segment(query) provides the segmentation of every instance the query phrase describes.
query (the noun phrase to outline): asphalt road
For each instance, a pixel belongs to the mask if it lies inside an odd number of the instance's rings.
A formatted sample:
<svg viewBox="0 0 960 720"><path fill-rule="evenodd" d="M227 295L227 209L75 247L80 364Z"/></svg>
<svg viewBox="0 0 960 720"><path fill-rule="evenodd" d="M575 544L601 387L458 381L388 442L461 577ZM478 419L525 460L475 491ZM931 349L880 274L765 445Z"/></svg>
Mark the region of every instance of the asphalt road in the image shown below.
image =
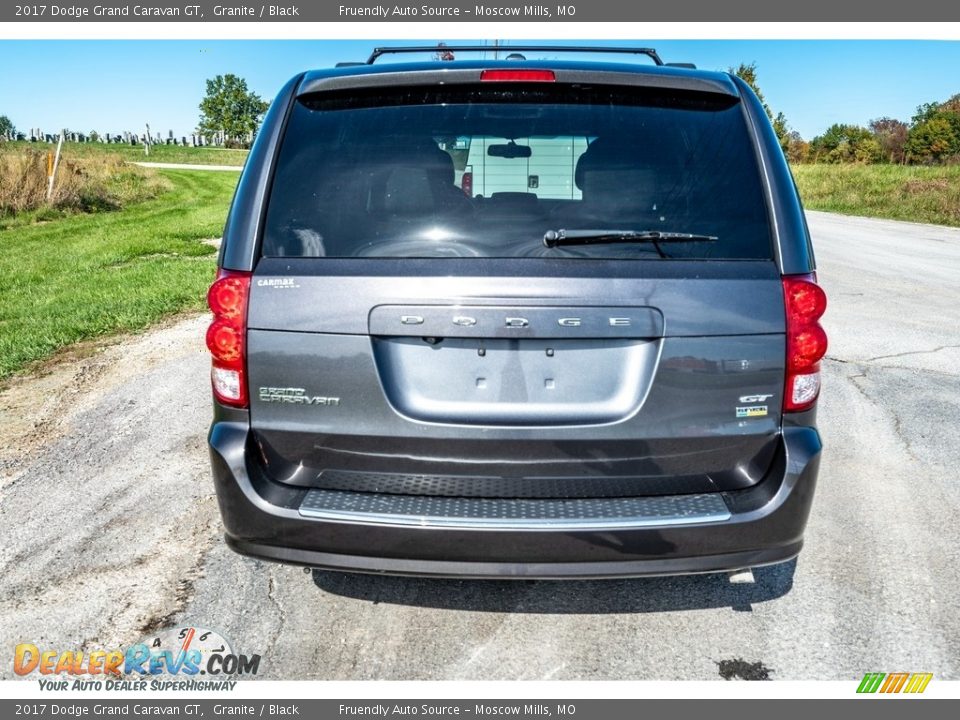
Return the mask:
<svg viewBox="0 0 960 720"><path fill-rule="evenodd" d="M218 629L242 652L262 654L261 677L281 679L710 679L737 672L781 679L859 679L865 671L927 671L942 679L960 679L960 486L956 481L960 452L960 230L810 213L822 281L832 301L825 322L831 338L819 418L826 446L806 547L795 567L760 570L755 585L730 585L725 576L578 582L467 582L347 576L272 565L236 556L223 545L207 464L204 435L209 418L207 360L201 341L205 318L188 318L105 347L94 346L36 378L17 381L0 394L0 577L0 649L25 640L60 650L127 645L162 628L186 624ZM4 650L0 673L10 678L12 657Z"/></svg>

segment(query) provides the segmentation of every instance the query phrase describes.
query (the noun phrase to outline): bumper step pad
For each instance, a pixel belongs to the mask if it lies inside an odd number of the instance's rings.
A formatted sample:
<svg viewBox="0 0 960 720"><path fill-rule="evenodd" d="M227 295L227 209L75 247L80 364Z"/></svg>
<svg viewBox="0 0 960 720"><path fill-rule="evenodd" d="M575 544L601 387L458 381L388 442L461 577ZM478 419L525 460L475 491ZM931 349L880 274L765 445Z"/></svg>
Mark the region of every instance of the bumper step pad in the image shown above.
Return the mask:
<svg viewBox="0 0 960 720"><path fill-rule="evenodd" d="M331 521L410 526L492 529L569 530L628 528L724 522L732 516L720 493L620 498L516 499L467 498L351 492L312 489L306 495L299 509L300 516Z"/></svg>

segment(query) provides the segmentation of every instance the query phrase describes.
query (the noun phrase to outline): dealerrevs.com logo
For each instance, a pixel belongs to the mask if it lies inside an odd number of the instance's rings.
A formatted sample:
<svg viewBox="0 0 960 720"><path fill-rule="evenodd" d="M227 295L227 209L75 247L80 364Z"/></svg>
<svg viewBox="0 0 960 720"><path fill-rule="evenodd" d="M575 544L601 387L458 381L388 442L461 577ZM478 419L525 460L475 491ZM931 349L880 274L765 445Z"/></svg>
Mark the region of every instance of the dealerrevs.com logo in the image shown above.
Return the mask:
<svg viewBox="0 0 960 720"><path fill-rule="evenodd" d="M81 651L43 649L32 643L19 643L14 650L14 672L21 677L37 676L42 690L232 690L238 677L256 675L259 670L261 655L236 653L227 639L215 631L197 627L179 627L163 631L128 647Z"/></svg>

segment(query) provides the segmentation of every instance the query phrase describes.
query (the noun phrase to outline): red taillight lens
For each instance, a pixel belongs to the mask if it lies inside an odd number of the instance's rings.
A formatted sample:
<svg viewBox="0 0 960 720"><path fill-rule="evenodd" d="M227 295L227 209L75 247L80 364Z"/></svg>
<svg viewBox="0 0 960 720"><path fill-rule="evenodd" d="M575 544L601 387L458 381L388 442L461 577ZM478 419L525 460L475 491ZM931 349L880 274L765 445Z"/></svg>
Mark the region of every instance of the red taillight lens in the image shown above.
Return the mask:
<svg viewBox="0 0 960 720"><path fill-rule="evenodd" d="M810 368L814 365L825 355L827 347L827 339L825 331L819 324L805 325L795 334L788 336L788 359L787 366L789 370L802 370Z"/></svg>
<svg viewBox="0 0 960 720"><path fill-rule="evenodd" d="M786 307L789 314L787 323L804 323L817 321L826 311L826 296L823 290L812 280L812 276L803 276L803 278L785 278L783 282Z"/></svg>
<svg viewBox="0 0 960 720"><path fill-rule="evenodd" d="M490 69L481 71L481 82L491 81L496 82L555 82L555 75L553 71L547 70L503 69Z"/></svg>
<svg viewBox="0 0 960 720"><path fill-rule="evenodd" d="M468 197L473 197L473 174L471 170L468 170L463 173L461 181L461 188L464 194Z"/></svg>
<svg viewBox="0 0 960 720"><path fill-rule="evenodd" d="M208 292L208 305L215 315L219 317L233 319L239 317L245 309L246 297L246 292L249 286L249 279L232 275L223 275L213 284Z"/></svg>
<svg viewBox="0 0 960 720"><path fill-rule="evenodd" d="M206 334L206 343L213 357L212 380L214 395L219 402L236 407L247 407L248 398L245 368L246 317L250 283L250 273L236 271L220 270L216 279L208 292L208 304L215 317Z"/></svg>
<svg viewBox="0 0 960 720"><path fill-rule="evenodd" d="M820 384L819 362L826 354L828 343L826 333L818 321L826 310L827 301L824 291L816 284L814 275L783 277L786 320L786 373L784 411L795 412L806 410L813 406L819 394Z"/></svg>
<svg viewBox="0 0 960 720"><path fill-rule="evenodd" d="M242 329L222 319L217 319L209 326L206 336L206 343L214 359L226 363L234 363L242 359L243 345Z"/></svg>

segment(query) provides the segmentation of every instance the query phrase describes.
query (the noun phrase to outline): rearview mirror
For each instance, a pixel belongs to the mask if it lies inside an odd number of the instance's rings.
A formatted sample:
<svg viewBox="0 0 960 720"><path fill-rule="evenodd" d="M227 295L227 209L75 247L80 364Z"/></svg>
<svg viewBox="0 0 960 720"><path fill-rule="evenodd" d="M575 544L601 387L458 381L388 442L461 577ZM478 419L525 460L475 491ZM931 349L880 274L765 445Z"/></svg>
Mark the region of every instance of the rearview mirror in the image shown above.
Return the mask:
<svg viewBox="0 0 960 720"><path fill-rule="evenodd" d="M500 144L490 145L487 150L487 154L492 157L513 158L530 158L533 152L529 146L519 145L512 141L506 144Z"/></svg>

